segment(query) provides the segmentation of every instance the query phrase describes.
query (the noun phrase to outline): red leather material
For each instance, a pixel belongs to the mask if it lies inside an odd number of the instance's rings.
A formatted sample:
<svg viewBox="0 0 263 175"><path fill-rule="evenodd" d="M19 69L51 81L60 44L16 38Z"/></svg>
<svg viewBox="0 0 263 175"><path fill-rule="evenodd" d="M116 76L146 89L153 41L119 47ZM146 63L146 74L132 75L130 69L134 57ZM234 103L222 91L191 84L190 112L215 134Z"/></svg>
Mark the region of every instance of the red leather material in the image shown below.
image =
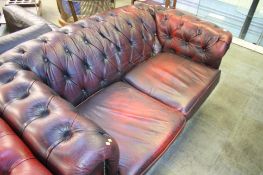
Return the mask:
<svg viewBox="0 0 263 175"><path fill-rule="evenodd" d="M205 100L208 95L213 89L219 80L220 75L220 71L216 69L212 69L205 66L185 59L173 54L169 53L161 53L149 60L141 64L135 68L125 76L125 80L143 92L171 106L180 111L189 119L193 113L196 109L196 106L200 106Z"/></svg>
<svg viewBox="0 0 263 175"><path fill-rule="evenodd" d="M51 175L51 174L33 155L23 142L16 135L9 126L5 123L3 119L0 118L0 174L3 175L31 175L36 173L36 171L38 175Z"/></svg>
<svg viewBox="0 0 263 175"><path fill-rule="evenodd" d="M0 77L5 77L0 79L0 111L3 115L3 118L9 123L23 139L31 149L48 168L52 173L61 175L70 174L91 174L100 164L105 164L105 170L111 175L116 175L118 168L119 153L117 144L114 139L103 130L90 120L78 115L72 105L58 96L48 87L38 80L33 72L26 71L14 63L4 63L0 68Z"/></svg>
<svg viewBox="0 0 263 175"><path fill-rule="evenodd" d="M80 103L96 91L120 79L121 76L137 64L151 57L152 53L156 30L154 19L149 12L137 8L133 6L121 8L99 15L91 17L60 29L59 31L47 33L39 38L25 43L10 51L5 54L1 55L1 60L6 61L11 61L16 62L22 66L34 72L48 85L57 93L68 101L75 105Z"/></svg>
<svg viewBox="0 0 263 175"><path fill-rule="evenodd" d="M169 145L176 137L180 132L184 126L185 122L184 116L180 113L152 98L137 90L131 86L122 82L118 82L102 90L89 99L80 104L77 108L78 112L87 118L97 123L116 139L120 150L120 165L119 163L120 174L124 174L131 175L140 174L148 169L168 147Z"/></svg>
<svg viewBox="0 0 263 175"><path fill-rule="evenodd" d="M167 10L165 11L157 11L156 16L157 32L159 40L163 47L163 51L175 53L189 58L197 62L202 63L213 68L219 68L222 58L228 49L232 40L232 34L213 24L208 22L203 21L194 16L188 14L178 10Z"/></svg>
<svg viewBox="0 0 263 175"><path fill-rule="evenodd" d="M0 55L0 114L26 143L37 157L52 173L60 175L83 174L99 174L116 175L120 170L120 174L143 174L165 151L174 140L183 128L186 121L199 107L213 89L218 81L220 74L219 67L222 57L228 48L232 37L230 33L224 31L209 23L201 21L191 15L187 15L177 10L165 10L159 7L138 6L128 6L120 8L87 18L76 23L43 35L38 38L24 43ZM117 82L124 79L132 84ZM191 57L192 61L181 57ZM149 59L158 52L156 57ZM176 52L177 55L167 52Z"/></svg>

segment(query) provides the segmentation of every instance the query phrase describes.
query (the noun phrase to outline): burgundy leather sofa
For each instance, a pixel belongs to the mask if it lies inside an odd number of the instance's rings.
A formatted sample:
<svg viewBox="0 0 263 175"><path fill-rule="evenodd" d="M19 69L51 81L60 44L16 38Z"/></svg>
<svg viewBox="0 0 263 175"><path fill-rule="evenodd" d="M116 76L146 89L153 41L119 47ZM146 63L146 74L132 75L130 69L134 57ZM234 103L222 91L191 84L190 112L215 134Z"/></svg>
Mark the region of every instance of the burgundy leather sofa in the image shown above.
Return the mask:
<svg viewBox="0 0 263 175"><path fill-rule="evenodd" d="M131 175L145 173L171 145L183 129L186 123L205 100L219 81L220 75L219 67L223 56L229 47L232 37L230 33L210 23L201 20L178 10L165 10L160 7L151 7L143 5L120 8L94 16L62 28L58 31L53 31L18 46L0 56L0 107L3 119L10 125L29 147L40 161L54 174L127 174Z"/></svg>

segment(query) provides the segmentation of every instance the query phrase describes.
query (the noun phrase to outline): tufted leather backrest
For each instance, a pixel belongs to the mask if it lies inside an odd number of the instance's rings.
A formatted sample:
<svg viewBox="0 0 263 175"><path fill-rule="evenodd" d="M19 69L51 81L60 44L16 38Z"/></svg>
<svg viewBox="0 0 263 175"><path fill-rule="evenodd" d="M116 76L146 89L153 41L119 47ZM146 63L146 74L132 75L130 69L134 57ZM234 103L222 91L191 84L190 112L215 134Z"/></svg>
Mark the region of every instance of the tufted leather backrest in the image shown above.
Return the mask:
<svg viewBox="0 0 263 175"><path fill-rule="evenodd" d="M99 171L104 170L100 165L105 165L105 171L108 171L107 167L111 170L109 175L117 175L119 155L118 146L114 139L93 122L77 114L74 107L69 103L60 97L51 89L40 81L38 77L31 71L23 70L17 63L0 63L0 111L1 115L27 144L30 148L38 157L41 161L52 173L61 175L72 174L95 174L94 171Z"/></svg>
<svg viewBox="0 0 263 175"><path fill-rule="evenodd" d="M232 39L232 35L230 32L226 31L211 23L203 21L194 16L193 16L181 11L172 9L173 10L160 11L156 11L155 15L156 15L157 32L159 40L162 46L162 50L166 52L170 52L178 54L184 56L193 60L194 61L204 64L213 68L219 68L222 58L228 49Z"/></svg>
<svg viewBox="0 0 263 175"><path fill-rule="evenodd" d="M58 31L51 32L44 35L37 39L25 43L2 55L0 60L5 61L12 61L16 62L25 68L29 69L36 73L40 78L60 95L76 106L96 91L120 79L122 75L132 68L132 67L148 58L150 58L153 52L153 45L156 32L155 21L149 12L145 10L136 8L135 6L128 6L121 8L88 18L71 25L62 28Z"/></svg>

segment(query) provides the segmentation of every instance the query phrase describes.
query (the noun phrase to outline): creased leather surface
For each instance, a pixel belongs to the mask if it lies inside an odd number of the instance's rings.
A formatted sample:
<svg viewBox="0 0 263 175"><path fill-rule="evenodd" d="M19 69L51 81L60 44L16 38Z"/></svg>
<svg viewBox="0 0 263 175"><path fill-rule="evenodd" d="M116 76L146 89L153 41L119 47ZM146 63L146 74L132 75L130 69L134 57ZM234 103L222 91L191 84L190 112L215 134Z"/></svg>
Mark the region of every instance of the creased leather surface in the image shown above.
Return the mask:
<svg viewBox="0 0 263 175"><path fill-rule="evenodd" d="M184 126L185 120L184 116L180 113L152 98L137 90L131 86L122 82L118 82L102 90L95 95L78 106L77 109L83 116L97 123L116 139L120 149L120 174L131 175L140 174L157 159L180 132Z"/></svg>
<svg viewBox="0 0 263 175"><path fill-rule="evenodd" d="M116 175L118 170L123 174L139 174L144 172L158 159L180 132L184 125L186 118L182 115L191 116L212 90L219 79L219 71L207 67L218 68L222 58L231 41L231 34L212 25L177 11L164 11L160 8L155 8L127 6L82 20L53 32L43 35L38 38L24 43L0 56L0 108L4 118L26 142L39 159L55 174L100 174L105 170L105 174ZM131 77L139 83L135 87L122 83L111 84L122 79L126 73L142 62L145 70L135 69L138 73ZM196 64L174 55L150 59L156 51L155 47L161 44L163 52L173 52L203 64ZM149 89L154 88L157 84L163 85L152 98L146 93ZM77 115L75 106L81 103L81 112L85 117ZM160 60L150 68L144 65L152 64L153 60ZM160 44L156 43L156 38L160 38ZM144 93L134 88L140 87ZM120 165L118 145L120 146ZM156 24L158 29L156 36ZM155 77L150 77L155 73Z"/></svg>
<svg viewBox="0 0 263 175"><path fill-rule="evenodd" d="M51 175L51 174L33 155L27 147L4 121L4 120L0 118L0 174L3 175L31 175L36 173L36 172L40 175Z"/></svg>
<svg viewBox="0 0 263 175"><path fill-rule="evenodd" d="M202 20L194 16L179 10L170 9L172 10L160 11L156 11L156 20L158 37L163 47L163 52L169 52L181 55L191 59L194 61L204 64L213 68L219 68L222 58L228 49L232 40L232 34L213 24Z"/></svg>
<svg viewBox="0 0 263 175"><path fill-rule="evenodd" d="M1 55L0 60L8 61L12 60L36 73L40 78L60 95L67 100L76 105L84 100L96 91L120 79L121 76L137 64L151 57L153 50L153 45L156 31L154 19L149 12L137 8L133 6L121 8L96 16L91 17L60 29L60 31L47 33L39 38L25 43L10 51L6 54Z"/></svg>
<svg viewBox="0 0 263 175"><path fill-rule="evenodd" d="M5 63L0 66L0 112L2 116L15 130L30 148L47 167L52 173L61 175L82 174L92 174L96 168L104 163L106 168L110 175L116 175L118 169L119 151L115 140L102 129L90 120L78 115L72 105L57 95L47 86L43 84L33 72L24 70L18 65L14 63Z"/></svg>
<svg viewBox="0 0 263 175"><path fill-rule="evenodd" d="M219 79L220 75L220 71L216 69L212 69L203 65L187 60L186 59L171 53L161 53L149 60L141 64L135 68L125 76L125 80L131 84L145 93L171 106L180 111L189 119L194 111L191 110L196 110L195 106L200 106L213 89L217 83Z"/></svg>

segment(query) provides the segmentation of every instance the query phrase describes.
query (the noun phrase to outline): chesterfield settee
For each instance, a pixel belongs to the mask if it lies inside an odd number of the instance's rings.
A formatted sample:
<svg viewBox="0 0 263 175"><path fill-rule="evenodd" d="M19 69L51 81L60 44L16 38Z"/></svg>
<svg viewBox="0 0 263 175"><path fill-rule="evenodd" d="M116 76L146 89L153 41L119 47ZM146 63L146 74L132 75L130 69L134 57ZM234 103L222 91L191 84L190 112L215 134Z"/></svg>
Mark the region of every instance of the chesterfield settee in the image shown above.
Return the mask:
<svg viewBox="0 0 263 175"><path fill-rule="evenodd" d="M21 162L25 163L26 173L70 175L75 174L107 174L111 175L122 174L144 174L165 152L174 141L183 129L186 123L205 100L218 83L220 76L219 68L222 58L230 46L232 34L212 24L178 10L166 10L160 7L139 4L115 9L77 22L54 31L49 32L35 39L23 43L4 53L0 57L0 102L1 116L15 132L14 138L8 138L12 143L5 147L0 145L0 167L4 174L12 173ZM27 144L15 148L14 139L21 144ZM3 158L2 152L8 149L14 151L6 151Z"/></svg>

